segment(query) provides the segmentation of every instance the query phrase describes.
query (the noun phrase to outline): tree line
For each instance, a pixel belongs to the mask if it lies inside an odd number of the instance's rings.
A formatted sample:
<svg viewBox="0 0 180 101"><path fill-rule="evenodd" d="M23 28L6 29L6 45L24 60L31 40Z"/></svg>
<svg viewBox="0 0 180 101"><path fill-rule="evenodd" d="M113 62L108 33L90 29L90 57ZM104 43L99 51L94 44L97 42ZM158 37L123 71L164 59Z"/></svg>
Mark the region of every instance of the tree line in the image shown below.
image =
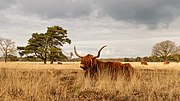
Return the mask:
<svg viewBox="0 0 180 101"><path fill-rule="evenodd" d="M73 55L72 51L71 53L69 53L63 52L63 48L64 44L71 44L71 40L68 36L67 34L67 30L62 28L62 27L57 26L53 26L51 27L47 27L47 31L44 33L32 33L32 35L28 42L26 46L15 46L15 42L10 39L0 37L0 48L2 55L1 59L4 59L5 62L7 62L7 60L14 61L19 61L17 60L26 61L43 61L45 65L49 60L52 65L54 61L62 61L66 60L73 61L78 61L78 59L71 59ZM138 62L142 60L142 59L149 62L153 62L170 61L174 61L179 62L180 60L180 46L176 46L175 42L174 42L170 40L166 40L155 44L152 48L152 51L151 56L140 57L132 58L126 58L112 59L114 60L118 60L126 62ZM65 55L64 53L68 54L70 56ZM18 57L16 53L20 54L18 55Z"/></svg>
<svg viewBox="0 0 180 101"><path fill-rule="evenodd" d="M180 46L176 46L175 42L174 42L170 40L167 40L157 43L153 46L151 56L140 57L132 58L123 58L122 61L127 62L141 62L139 61L144 60L150 62L161 62L165 61L178 62L180 61Z"/></svg>

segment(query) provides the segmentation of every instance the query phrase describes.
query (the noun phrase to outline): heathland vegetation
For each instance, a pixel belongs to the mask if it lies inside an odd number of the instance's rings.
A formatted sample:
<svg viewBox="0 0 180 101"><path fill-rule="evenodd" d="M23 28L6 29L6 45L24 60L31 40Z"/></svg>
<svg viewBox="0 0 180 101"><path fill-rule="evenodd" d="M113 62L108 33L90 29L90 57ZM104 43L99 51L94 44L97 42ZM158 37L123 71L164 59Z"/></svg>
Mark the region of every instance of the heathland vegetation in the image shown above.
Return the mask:
<svg viewBox="0 0 180 101"><path fill-rule="evenodd" d="M52 64L48 64L44 65L43 62L33 62L35 63L29 62L10 62L8 63L0 62L0 96L0 101L179 101L180 99L180 73L179 71L180 67L180 63L172 63L168 65L164 65L162 62L156 63L151 63L147 66L142 66L139 62L135 62L131 63L133 67L137 69L140 76L138 79L134 78L129 82L124 81L120 76L117 81L111 81L106 75L101 77L98 81L92 81L88 78L84 78L83 72L79 67L79 63L74 62L70 63L63 63L62 65Z"/></svg>

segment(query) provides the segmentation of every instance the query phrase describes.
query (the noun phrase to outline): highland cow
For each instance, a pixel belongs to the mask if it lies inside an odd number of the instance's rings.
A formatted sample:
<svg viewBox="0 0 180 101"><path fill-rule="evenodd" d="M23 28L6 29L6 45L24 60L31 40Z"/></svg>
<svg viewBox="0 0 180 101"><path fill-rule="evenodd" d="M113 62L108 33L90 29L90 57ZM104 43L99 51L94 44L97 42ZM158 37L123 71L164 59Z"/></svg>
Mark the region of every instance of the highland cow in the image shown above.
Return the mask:
<svg viewBox="0 0 180 101"><path fill-rule="evenodd" d="M146 61L142 59L141 61L141 65L148 65L147 61Z"/></svg>
<svg viewBox="0 0 180 101"><path fill-rule="evenodd" d="M170 62L166 60L165 59L164 64L169 64Z"/></svg>
<svg viewBox="0 0 180 101"><path fill-rule="evenodd" d="M85 74L84 73L85 77L87 77L89 73L89 76L92 78L97 78L102 75L106 74L106 75L110 76L111 79L117 79L118 76L123 77L125 79L130 80L131 78L134 74L134 68L128 63L124 63L124 64L120 62L104 62L97 59L98 58L99 58L101 51L104 47L105 47L107 46L103 46L98 52L98 55L96 56L92 56L94 55L89 54L85 56L82 56L78 54L75 47L74 46L74 51L76 55L80 58L81 58L80 68L82 68L84 70Z"/></svg>

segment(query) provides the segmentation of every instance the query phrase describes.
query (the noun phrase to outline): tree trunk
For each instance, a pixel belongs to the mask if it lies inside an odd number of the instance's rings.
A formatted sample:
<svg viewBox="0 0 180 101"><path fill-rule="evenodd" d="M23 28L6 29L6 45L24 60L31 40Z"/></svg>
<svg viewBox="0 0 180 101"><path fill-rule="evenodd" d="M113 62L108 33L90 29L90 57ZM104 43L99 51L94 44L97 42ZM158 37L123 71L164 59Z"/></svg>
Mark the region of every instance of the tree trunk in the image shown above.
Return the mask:
<svg viewBox="0 0 180 101"><path fill-rule="evenodd" d="M45 65L47 61L47 54L45 52L44 63Z"/></svg>
<svg viewBox="0 0 180 101"><path fill-rule="evenodd" d="M51 60L50 64L53 64L54 60L54 56L52 52L51 51L51 55L50 60Z"/></svg>
<svg viewBox="0 0 180 101"><path fill-rule="evenodd" d="M7 61L7 52L5 52L5 64Z"/></svg>
<svg viewBox="0 0 180 101"><path fill-rule="evenodd" d="M47 48L45 49L44 60L44 64L46 64L47 60L47 55L46 51L47 53Z"/></svg>
<svg viewBox="0 0 180 101"><path fill-rule="evenodd" d="M7 61L7 54L5 57L5 64Z"/></svg>
<svg viewBox="0 0 180 101"><path fill-rule="evenodd" d="M51 64L53 64L54 59L51 59L50 65Z"/></svg>
<svg viewBox="0 0 180 101"><path fill-rule="evenodd" d="M44 59L44 63L45 65L47 61L45 60L47 59Z"/></svg>
<svg viewBox="0 0 180 101"><path fill-rule="evenodd" d="M20 61L22 61L22 56L20 56Z"/></svg>

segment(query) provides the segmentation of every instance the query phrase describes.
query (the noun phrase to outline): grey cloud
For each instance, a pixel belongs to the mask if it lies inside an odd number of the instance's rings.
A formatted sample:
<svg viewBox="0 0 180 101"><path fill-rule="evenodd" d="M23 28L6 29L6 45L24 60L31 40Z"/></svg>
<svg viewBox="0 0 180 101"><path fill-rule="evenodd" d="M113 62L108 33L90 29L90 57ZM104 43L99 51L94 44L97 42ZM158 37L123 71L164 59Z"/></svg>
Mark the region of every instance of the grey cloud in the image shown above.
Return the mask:
<svg viewBox="0 0 180 101"><path fill-rule="evenodd" d="M18 9L21 10L24 14L31 15L36 15L47 18L76 18L84 16L89 16L90 18L91 14L93 14L97 17L101 17L107 15L113 18L114 20L118 21L123 21L127 23L132 23L135 25L145 25L150 29L155 29L160 26L161 27L168 27L171 22L175 19L180 16L180 1L178 0L16 0L17 4L20 8ZM5 5L10 1L14 1L12 0L7 0L9 1L3 1L0 5Z"/></svg>
<svg viewBox="0 0 180 101"><path fill-rule="evenodd" d="M91 0L18 0L18 2L21 6L21 11L22 9L24 13L29 14L34 14L49 18L61 18L70 17L75 18L80 16L89 15L92 9L91 7L92 3Z"/></svg>
<svg viewBox="0 0 180 101"><path fill-rule="evenodd" d="M14 0L1 0L0 3L0 10L2 10L9 7L9 6L15 2Z"/></svg>
<svg viewBox="0 0 180 101"><path fill-rule="evenodd" d="M157 26L162 24L168 26L169 23L173 21L176 17L180 15L180 1L178 0L98 0L97 3L97 4L101 6L106 14L117 20L120 20L136 24L144 24L148 26L151 29L157 28Z"/></svg>

